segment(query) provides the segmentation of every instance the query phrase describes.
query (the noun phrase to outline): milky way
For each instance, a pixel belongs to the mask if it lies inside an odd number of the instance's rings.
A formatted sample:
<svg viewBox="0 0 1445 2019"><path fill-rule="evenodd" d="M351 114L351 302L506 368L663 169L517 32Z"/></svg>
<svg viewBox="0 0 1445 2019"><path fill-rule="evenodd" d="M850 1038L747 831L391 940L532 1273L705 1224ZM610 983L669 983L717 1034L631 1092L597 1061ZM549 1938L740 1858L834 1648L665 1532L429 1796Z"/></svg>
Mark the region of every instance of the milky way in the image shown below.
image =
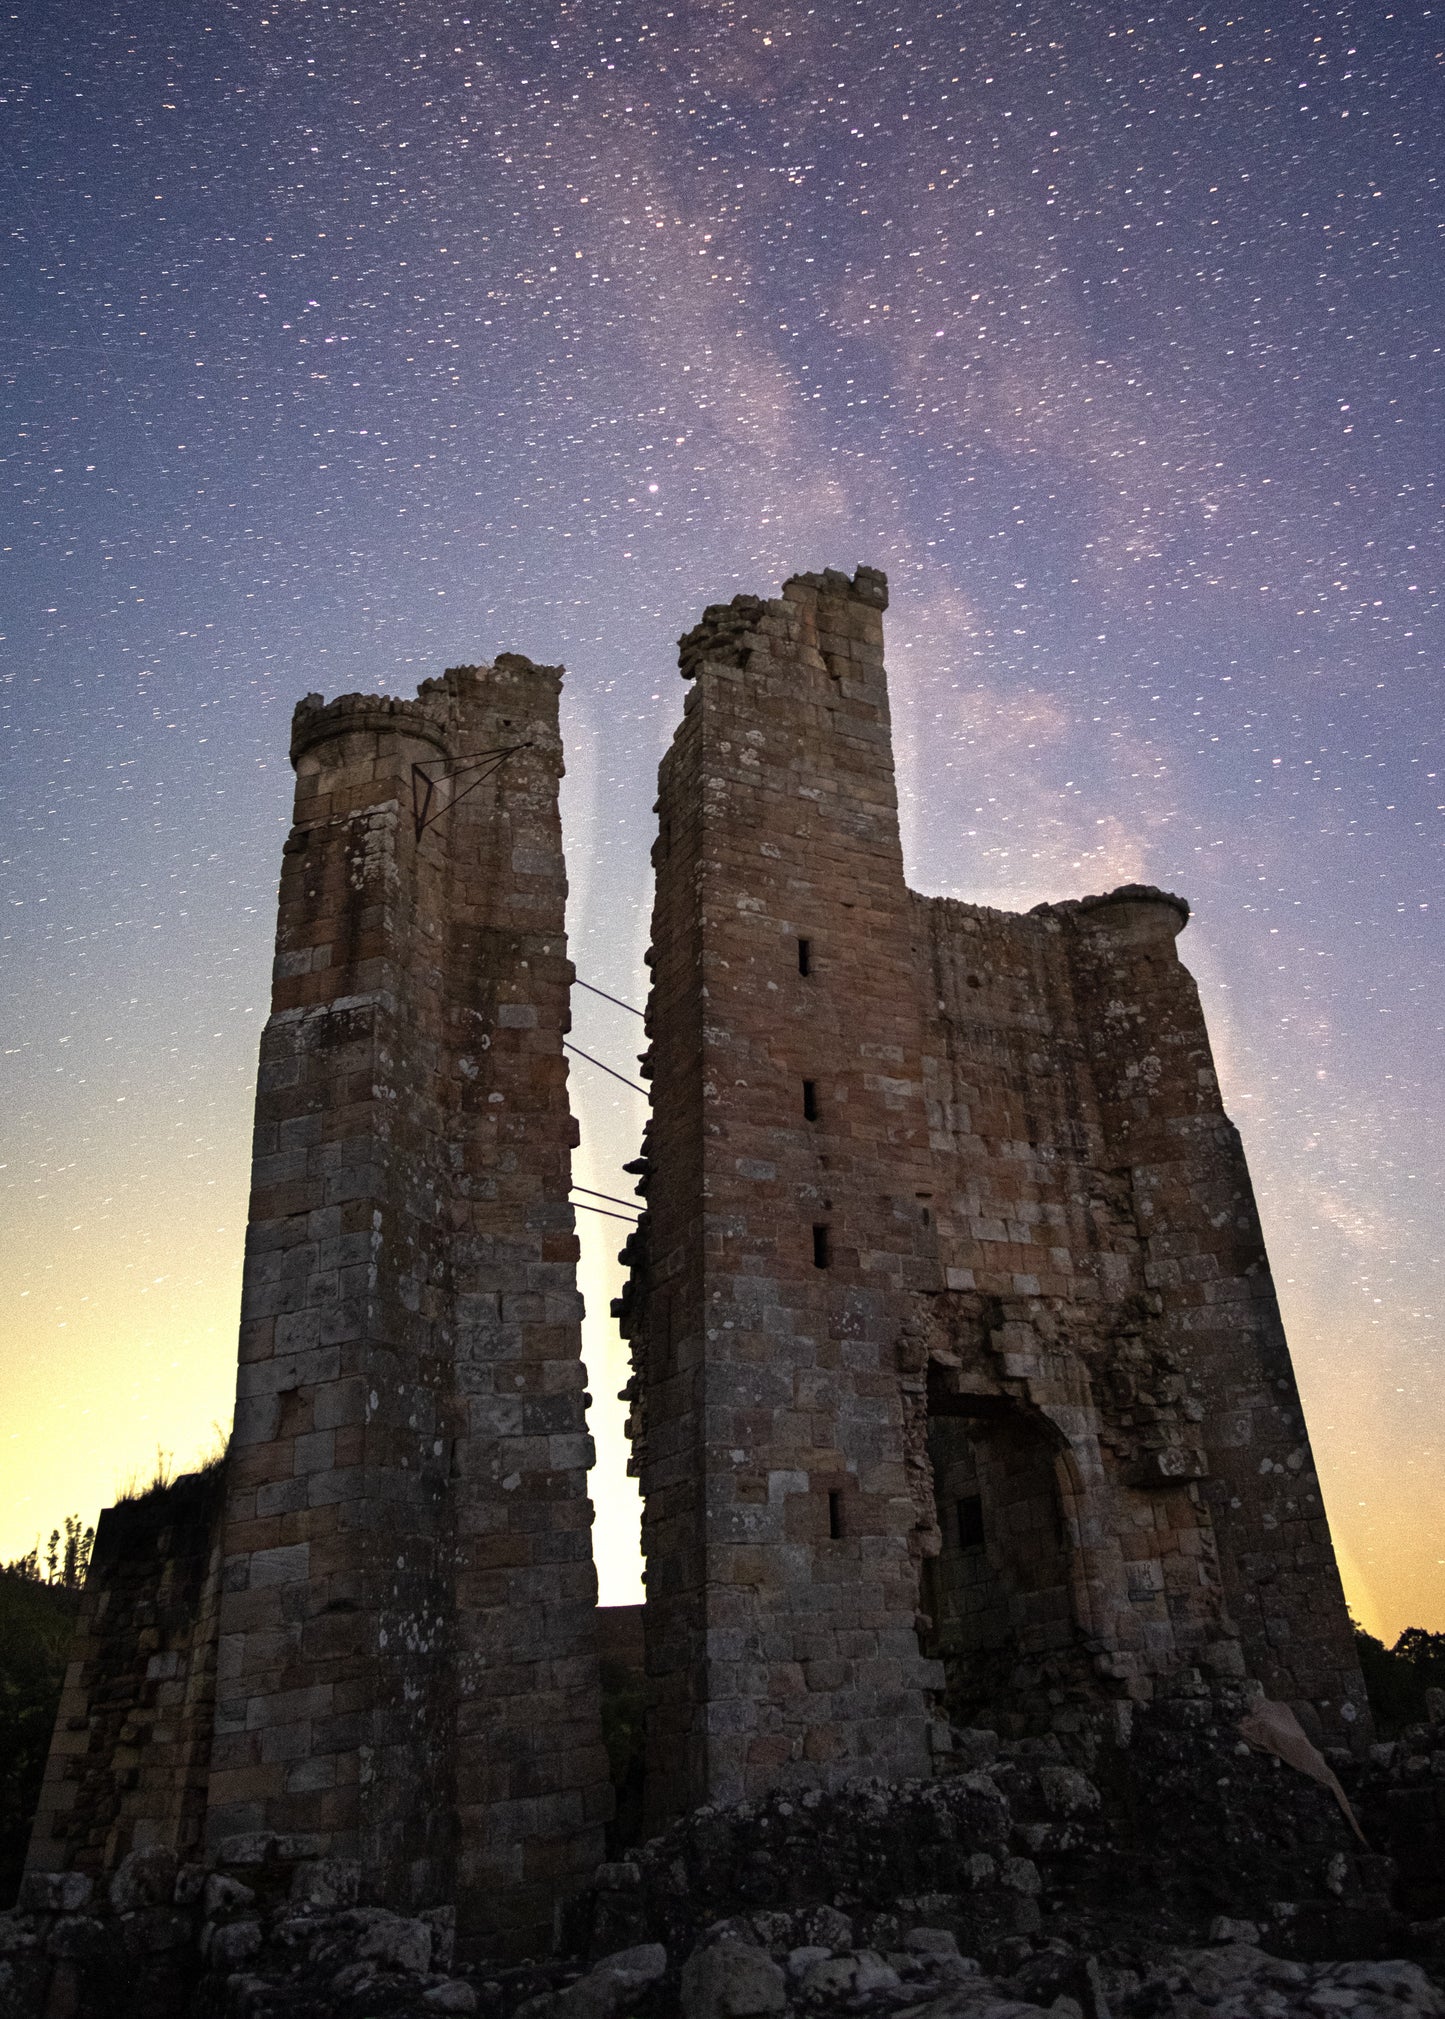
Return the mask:
<svg viewBox="0 0 1445 2019"><path fill-rule="evenodd" d="M446 665L516 649L565 664L573 950L581 973L633 1004L643 999L655 766L682 704L673 642L707 603L823 565L888 569L890 662L910 881L1010 908L1141 878L1186 892L1196 912L1181 949L1201 982L1230 1109L1244 1131L1352 1603L1370 1625L1445 1627L1445 1484L1440 1335L1445 1107L1442 1091L1440 450L1445 16L1431 8L1282 1L1224 12L1069 4L624 6L32 6L4 61L5 510L0 653L6 728L0 1553L13 1554L168 1451L185 1465L229 1416L252 1081L288 792L287 717L305 690L405 692ZM635 1573L607 1311L618 1225L583 1215L605 1593L630 1597ZM581 1182L617 1195L643 1119L640 1097L576 1062ZM576 1041L629 1072L641 1037L627 1012L579 995Z"/></svg>

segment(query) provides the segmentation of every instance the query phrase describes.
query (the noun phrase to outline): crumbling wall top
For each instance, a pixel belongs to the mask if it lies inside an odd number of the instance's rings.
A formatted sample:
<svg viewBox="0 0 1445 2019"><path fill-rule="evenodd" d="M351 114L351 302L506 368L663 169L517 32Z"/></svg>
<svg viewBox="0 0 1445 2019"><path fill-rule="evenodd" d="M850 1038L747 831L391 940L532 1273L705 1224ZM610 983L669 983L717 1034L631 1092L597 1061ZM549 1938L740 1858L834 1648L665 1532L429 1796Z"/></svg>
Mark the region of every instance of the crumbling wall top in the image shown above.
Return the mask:
<svg viewBox="0 0 1445 2019"><path fill-rule="evenodd" d="M360 693L341 695L328 702L318 693L307 694L298 702L293 716L290 755L293 766L304 753L327 739L353 732L403 733L423 739L444 754L449 754L449 732L455 724L456 706L470 698L484 681L519 682L534 676L559 685L564 670L559 666L541 665L520 654L502 653L493 664L469 664L448 668L442 676L422 681L415 699Z"/></svg>
<svg viewBox="0 0 1445 2019"><path fill-rule="evenodd" d="M699 623L679 639L679 669L684 679L692 679L705 661L741 668L759 642L770 618L785 628L797 623L795 606L808 595L824 594L849 597L881 613L888 605L888 583L884 572L860 564L851 578L835 568L792 576L783 585L780 598L766 600L750 594L738 594L728 603L707 606Z"/></svg>
<svg viewBox="0 0 1445 2019"><path fill-rule="evenodd" d="M826 569L818 573L804 573L791 577L784 583L782 593L788 599L790 591L798 589L848 596L880 611L887 610L889 599L887 576L883 571L859 564L852 579L840 570Z"/></svg>
<svg viewBox="0 0 1445 2019"><path fill-rule="evenodd" d="M324 741L351 732L403 732L417 736L444 753L448 747L444 727L420 701L357 693L337 697L328 703L319 694L306 694L294 710L289 758L294 766L302 755Z"/></svg>

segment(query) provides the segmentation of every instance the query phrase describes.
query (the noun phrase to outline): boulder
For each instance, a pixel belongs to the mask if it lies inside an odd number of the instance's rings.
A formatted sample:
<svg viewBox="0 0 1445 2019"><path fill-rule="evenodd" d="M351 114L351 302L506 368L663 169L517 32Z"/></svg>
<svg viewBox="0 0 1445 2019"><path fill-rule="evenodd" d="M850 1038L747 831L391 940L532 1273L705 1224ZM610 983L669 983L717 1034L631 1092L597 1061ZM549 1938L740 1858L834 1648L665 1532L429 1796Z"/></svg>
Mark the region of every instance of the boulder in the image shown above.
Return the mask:
<svg viewBox="0 0 1445 2019"><path fill-rule="evenodd" d="M254 1958L260 1950L262 1939L262 1928L259 1920L237 1920L221 1926L212 1926L206 1948L207 1959L213 1969L230 1972Z"/></svg>
<svg viewBox="0 0 1445 2019"><path fill-rule="evenodd" d="M0 1958L16 1956L39 1947L41 1926L32 1915L18 1910L0 1911Z"/></svg>
<svg viewBox="0 0 1445 2019"><path fill-rule="evenodd" d="M1259 1926L1255 1922L1221 1915L1213 1917L1207 1934L1210 1941L1225 1944L1241 1943L1256 1944L1260 1936Z"/></svg>
<svg viewBox="0 0 1445 2019"><path fill-rule="evenodd" d="M904 1948L908 1951L919 1955L932 1956L940 1955L955 1956L959 1954L956 1936L950 1930L923 1926L908 1930L903 1937Z"/></svg>
<svg viewBox="0 0 1445 2019"><path fill-rule="evenodd" d="M204 1907L207 1918L216 1919L254 1907L257 1896L252 1888L223 1874L213 1873L206 1879L204 1887Z"/></svg>
<svg viewBox="0 0 1445 2019"><path fill-rule="evenodd" d="M430 1988L423 1993L422 2004L428 2011L454 2015L469 2015L477 2012L477 1994L470 1985L459 1979L453 1979Z"/></svg>
<svg viewBox="0 0 1445 2019"><path fill-rule="evenodd" d="M682 2019L762 2019L762 2015L785 2012L787 2004L785 1971L764 1951L734 1938L726 1938L694 1952L682 1969L680 2006Z"/></svg>
<svg viewBox="0 0 1445 2019"><path fill-rule="evenodd" d="M795 1947L788 1953L786 1961L787 1974L794 1979L803 1979L814 1965L830 1961L832 1953L830 1949L812 1944Z"/></svg>
<svg viewBox="0 0 1445 2019"><path fill-rule="evenodd" d="M851 1954L838 1957L828 1956L811 1964L801 1973L800 1988L808 1998L817 2001L850 1999L857 1987L857 1961Z"/></svg>
<svg viewBox="0 0 1445 2019"><path fill-rule="evenodd" d="M94 1883L88 1874L67 1870L63 1872L29 1872L22 1879L17 1904L23 1911L69 1913L81 1910L90 1899Z"/></svg>
<svg viewBox="0 0 1445 2019"><path fill-rule="evenodd" d="M326 1909L353 1907L359 1897L360 1866L358 1861L338 1858L322 1858L301 1862L293 1871L289 1897L294 1904Z"/></svg>
<svg viewBox="0 0 1445 2019"><path fill-rule="evenodd" d="M620 2019L640 1992L666 1974L667 1954L662 1944L645 1944L606 1956L569 1987L528 2000L520 2009L515 2019Z"/></svg>
<svg viewBox="0 0 1445 2019"><path fill-rule="evenodd" d="M131 1852L120 1864L110 1882L110 1903L116 1913L123 1914L145 1907L172 1904L180 1862L174 1852L161 1846Z"/></svg>
<svg viewBox="0 0 1445 2019"><path fill-rule="evenodd" d="M430 1971L432 1954L432 1930L429 1924L419 1919L390 1916L382 1918L379 1911L360 1932L356 1946L357 1959L372 1961L382 1967L417 1975Z"/></svg>
<svg viewBox="0 0 1445 2019"><path fill-rule="evenodd" d="M1101 1800L1098 1788L1082 1772L1064 1765L1045 1764L1039 1767L1037 1777L1043 1806L1050 1815L1070 1817L1098 1810Z"/></svg>

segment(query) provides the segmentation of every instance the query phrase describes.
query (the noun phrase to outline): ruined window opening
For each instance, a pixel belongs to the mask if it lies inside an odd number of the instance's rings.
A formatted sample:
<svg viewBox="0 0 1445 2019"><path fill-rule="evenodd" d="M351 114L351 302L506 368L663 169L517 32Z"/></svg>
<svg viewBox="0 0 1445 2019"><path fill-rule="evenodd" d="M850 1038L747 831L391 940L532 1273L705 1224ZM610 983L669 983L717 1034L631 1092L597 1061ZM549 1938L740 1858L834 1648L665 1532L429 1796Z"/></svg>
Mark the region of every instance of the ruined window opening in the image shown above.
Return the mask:
<svg viewBox="0 0 1445 2019"><path fill-rule="evenodd" d="M842 1495L840 1490L832 1489L828 1491L829 1539L841 1539L843 1534L842 1515Z"/></svg>
<svg viewBox="0 0 1445 2019"><path fill-rule="evenodd" d="M811 941L806 938L799 938L797 942L798 958L798 969L801 976L808 976L811 972Z"/></svg>
<svg viewBox="0 0 1445 2019"><path fill-rule="evenodd" d="M830 1250L830 1230L826 1224L814 1225L812 1230L813 1244L813 1258L815 1267L822 1269L830 1266L831 1257Z"/></svg>
<svg viewBox="0 0 1445 2019"><path fill-rule="evenodd" d="M956 1504L958 1540L961 1549L981 1548L985 1542L982 1499L981 1495L974 1494L960 1498Z"/></svg>
<svg viewBox="0 0 1445 2019"><path fill-rule="evenodd" d="M819 1117L816 1082L804 1078L803 1085L803 1117L810 1122L816 1122Z"/></svg>
<svg viewBox="0 0 1445 2019"><path fill-rule="evenodd" d="M1070 1545L1060 1533L1061 1477L1058 1436L1036 1408L1015 1406L1000 1398L949 1393L941 1377L929 1382L927 1443L940 1547L922 1564L920 1645L924 1654L943 1663L945 1701L955 1722L970 1723L1007 1702L1017 1708L1020 1664L1086 1661L1080 1652Z"/></svg>

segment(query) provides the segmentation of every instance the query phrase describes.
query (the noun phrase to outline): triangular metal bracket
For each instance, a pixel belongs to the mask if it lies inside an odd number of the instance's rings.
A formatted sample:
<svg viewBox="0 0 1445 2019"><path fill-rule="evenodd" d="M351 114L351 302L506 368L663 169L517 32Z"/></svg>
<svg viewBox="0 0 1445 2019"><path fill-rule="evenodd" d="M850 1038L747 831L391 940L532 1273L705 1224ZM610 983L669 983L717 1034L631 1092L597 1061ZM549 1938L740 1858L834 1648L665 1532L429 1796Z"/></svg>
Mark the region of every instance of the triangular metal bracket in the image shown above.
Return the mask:
<svg viewBox="0 0 1445 2019"><path fill-rule="evenodd" d="M532 747L529 741L510 746L498 747L443 760L412 764L413 813L415 834L417 839L448 810L498 771L518 751ZM438 785L455 780L472 771L478 773L440 806L433 804Z"/></svg>

